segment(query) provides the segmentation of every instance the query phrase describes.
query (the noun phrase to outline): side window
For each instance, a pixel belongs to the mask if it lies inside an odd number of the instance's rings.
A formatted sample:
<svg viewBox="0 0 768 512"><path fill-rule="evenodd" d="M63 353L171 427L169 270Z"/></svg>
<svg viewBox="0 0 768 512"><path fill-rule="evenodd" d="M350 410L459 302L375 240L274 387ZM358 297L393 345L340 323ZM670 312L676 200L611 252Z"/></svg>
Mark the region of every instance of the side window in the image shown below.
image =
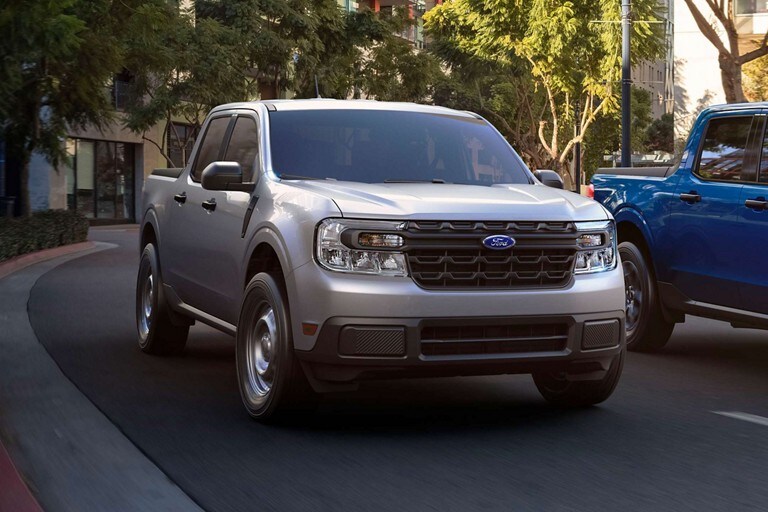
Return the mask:
<svg viewBox="0 0 768 512"><path fill-rule="evenodd" d="M735 117L717 118L710 120L706 129L705 138L703 143L697 168L695 173L700 177L707 180L729 181L742 182L749 178L742 176L745 151L752 122L752 116L746 117Z"/></svg>
<svg viewBox="0 0 768 512"><path fill-rule="evenodd" d="M218 158L219 152L231 118L230 116L216 118L211 120L206 131L197 154L191 176L196 181L200 181L201 175L206 166Z"/></svg>
<svg viewBox="0 0 768 512"><path fill-rule="evenodd" d="M768 129L766 129L765 134L762 145L760 165L759 179L760 183L768 184Z"/></svg>
<svg viewBox="0 0 768 512"><path fill-rule="evenodd" d="M225 161L235 161L239 163L242 169L243 175L243 182L252 182L258 153L258 129L254 119L246 116L237 117L236 123L224 158Z"/></svg>

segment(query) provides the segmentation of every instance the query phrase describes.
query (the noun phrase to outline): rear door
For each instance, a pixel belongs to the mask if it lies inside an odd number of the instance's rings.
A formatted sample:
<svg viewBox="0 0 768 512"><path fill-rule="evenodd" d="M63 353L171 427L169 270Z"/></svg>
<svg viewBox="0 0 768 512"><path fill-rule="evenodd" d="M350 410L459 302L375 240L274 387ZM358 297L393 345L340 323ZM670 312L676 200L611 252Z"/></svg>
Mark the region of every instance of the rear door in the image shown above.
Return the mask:
<svg viewBox="0 0 768 512"><path fill-rule="evenodd" d="M753 113L718 112L710 116L699 141L698 152L690 170L682 174L671 204L671 231L673 242L670 247L671 275L672 284L690 298L696 301L736 308L740 307L739 288L738 284L743 270L740 266L743 248L739 246L739 208L744 181L748 173L744 166L745 155L754 117Z"/></svg>
<svg viewBox="0 0 768 512"><path fill-rule="evenodd" d="M742 254L741 265L743 272L739 283L743 309L768 315L768 134L766 116L762 114L756 117L757 125L754 148L757 171L754 182L746 184L742 189L738 213L741 224L742 241L741 246Z"/></svg>

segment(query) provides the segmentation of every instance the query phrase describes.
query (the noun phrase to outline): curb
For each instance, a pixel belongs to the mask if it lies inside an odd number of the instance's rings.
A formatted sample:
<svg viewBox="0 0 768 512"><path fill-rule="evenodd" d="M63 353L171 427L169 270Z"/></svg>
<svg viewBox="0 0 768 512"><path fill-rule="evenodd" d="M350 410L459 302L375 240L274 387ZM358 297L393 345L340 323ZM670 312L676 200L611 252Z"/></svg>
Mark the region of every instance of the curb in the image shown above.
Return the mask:
<svg viewBox="0 0 768 512"><path fill-rule="evenodd" d="M0 441L0 490L0 512L42 512L42 510L29 489L24 482L14 465L2 443Z"/></svg>
<svg viewBox="0 0 768 512"><path fill-rule="evenodd" d="M12 258L4 262L0 263L0 279L8 275L23 269L31 265L69 254L90 249L96 246L93 241L87 241L74 244L66 245L34 252Z"/></svg>

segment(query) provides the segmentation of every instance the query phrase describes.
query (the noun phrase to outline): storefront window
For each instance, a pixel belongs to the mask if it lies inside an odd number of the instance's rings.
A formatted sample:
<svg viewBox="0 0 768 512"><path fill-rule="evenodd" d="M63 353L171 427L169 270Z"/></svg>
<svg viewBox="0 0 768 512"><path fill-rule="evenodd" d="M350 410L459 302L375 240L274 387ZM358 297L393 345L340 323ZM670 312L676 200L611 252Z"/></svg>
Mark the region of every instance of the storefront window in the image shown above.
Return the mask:
<svg viewBox="0 0 768 512"><path fill-rule="evenodd" d="M68 207L77 210L88 218L131 220L135 219L135 204L134 195L135 171L134 144L129 144L104 141L91 141L79 139L71 139L67 143L67 149L71 157L73 168L67 168L67 183Z"/></svg>

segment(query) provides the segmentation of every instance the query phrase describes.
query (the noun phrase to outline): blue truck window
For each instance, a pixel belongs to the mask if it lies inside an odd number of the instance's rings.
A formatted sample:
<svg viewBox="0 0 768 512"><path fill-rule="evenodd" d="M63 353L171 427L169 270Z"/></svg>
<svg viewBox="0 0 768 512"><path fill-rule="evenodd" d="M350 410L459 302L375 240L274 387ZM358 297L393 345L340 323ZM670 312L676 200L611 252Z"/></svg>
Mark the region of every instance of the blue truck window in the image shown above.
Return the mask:
<svg viewBox="0 0 768 512"><path fill-rule="evenodd" d="M752 116L716 118L710 121L707 127L696 172L698 176L706 180L729 181L741 182L746 178L742 176L745 151L752 122Z"/></svg>

